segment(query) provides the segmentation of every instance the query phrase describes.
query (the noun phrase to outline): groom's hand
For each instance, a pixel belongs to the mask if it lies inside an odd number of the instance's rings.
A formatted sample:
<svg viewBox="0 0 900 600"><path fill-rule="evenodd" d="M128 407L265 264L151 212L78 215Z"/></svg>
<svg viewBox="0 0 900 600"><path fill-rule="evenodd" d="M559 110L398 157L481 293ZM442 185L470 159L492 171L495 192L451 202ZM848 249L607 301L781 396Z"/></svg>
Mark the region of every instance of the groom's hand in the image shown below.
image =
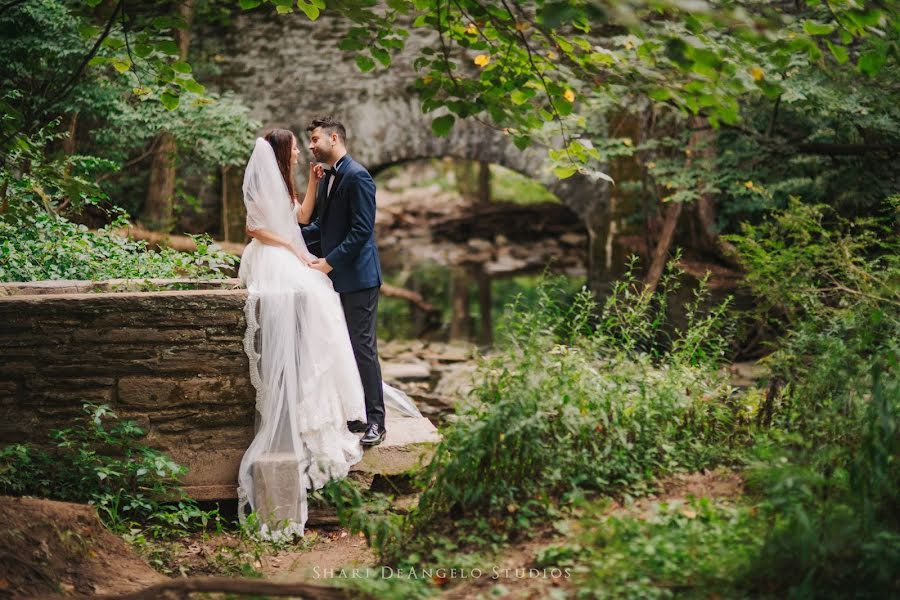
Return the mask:
<svg viewBox="0 0 900 600"><path fill-rule="evenodd" d="M324 259L316 259L312 261L309 265L310 267L323 273L327 274L333 270L333 267Z"/></svg>

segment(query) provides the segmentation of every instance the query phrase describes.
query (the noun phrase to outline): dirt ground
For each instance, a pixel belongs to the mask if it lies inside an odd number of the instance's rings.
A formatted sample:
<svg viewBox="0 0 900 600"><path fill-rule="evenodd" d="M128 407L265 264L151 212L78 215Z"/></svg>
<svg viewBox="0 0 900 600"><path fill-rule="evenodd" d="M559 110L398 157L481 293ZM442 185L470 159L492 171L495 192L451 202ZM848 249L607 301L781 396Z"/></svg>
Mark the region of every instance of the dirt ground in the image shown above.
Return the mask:
<svg viewBox="0 0 900 600"><path fill-rule="evenodd" d="M152 585L166 579L131 551L121 538L104 528L92 506L28 498L4 497L0 498L0 574L0 598L50 598L58 594L91 596L104 594L123 593Z"/></svg>
<svg viewBox="0 0 900 600"><path fill-rule="evenodd" d="M0 598L58 598L134 592L164 580L165 576L155 571L118 536L104 529L91 506L27 498L0 497L0 520L4 525L0 532ZM555 528L548 527L529 540L509 548L487 561L480 573L446 579L440 597L445 599L496 598L525 599L565 597L575 590L566 574L536 568L536 556L544 547L569 541ZM341 528L309 528L301 545L259 557L252 566L270 581L311 583L329 585L344 577L377 577L382 574L375 555L364 539ZM671 476L660 482L660 492L623 507L613 502L607 510L611 513L641 515L650 509L653 502L679 500L695 497L726 498L739 496L743 491L743 480L736 474L725 469L706 472ZM195 536L178 541L171 558L190 575L210 574L216 555L221 560L222 548L236 546L237 538L229 533L217 536Z"/></svg>

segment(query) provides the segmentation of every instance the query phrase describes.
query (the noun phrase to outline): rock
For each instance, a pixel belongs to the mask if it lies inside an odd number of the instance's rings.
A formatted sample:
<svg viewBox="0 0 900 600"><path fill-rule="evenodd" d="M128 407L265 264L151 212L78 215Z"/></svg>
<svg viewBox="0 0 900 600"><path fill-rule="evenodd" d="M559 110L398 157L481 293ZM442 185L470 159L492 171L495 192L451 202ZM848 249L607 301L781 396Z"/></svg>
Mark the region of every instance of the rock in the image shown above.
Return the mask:
<svg viewBox="0 0 900 600"><path fill-rule="evenodd" d="M574 246L579 246L583 245L587 243L587 236L583 234L570 232L562 234L559 238L560 242L567 245Z"/></svg>
<svg viewBox="0 0 900 600"><path fill-rule="evenodd" d="M493 245L490 241L478 238L473 238L468 240L467 245L468 247L477 252L486 252L490 253L493 249Z"/></svg>
<svg viewBox="0 0 900 600"><path fill-rule="evenodd" d="M437 396L445 398L452 404L456 401L464 399L474 387L474 378L477 372L477 365L466 363L460 363L445 367L442 371L442 375L433 392Z"/></svg>
<svg viewBox="0 0 900 600"><path fill-rule="evenodd" d="M506 273L512 273L524 269L528 265L527 261L507 256L499 256L496 260L489 262L484 265L484 269L487 274L492 275Z"/></svg>
<svg viewBox="0 0 900 600"><path fill-rule="evenodd" d="M427 360L443 362L461 362L470 360L478 355L475 345L456 342L454 343L442 343L436 342L431 344L421 352L420 356Z"/></svg>
<svg viewBox="0 0 900 600"><path fill-rule="evenodd" d="M379 343L379 354L383 360L387 360L402 357L408 357L415 358L420 351L426 346L421 340L414 339L412 340L392 340Z"/></svg>
<svg viewBox="0 0 900 600"><path fill-rule="evenodd" d="M386 380L396 380L398 381L420 379L427 379L431 377L431 367L427 362L419 360L415 362L390 362L382 364L382 377Z"/></svg>
<svg viewBox="0 0 900 600"><path fill-rule="evenodd" d="M253 481L253 506L264 522L273 525L281 521L292 520L297 521L301 520L297 498L293 492L298 489L300 474L296 457L292 452L262 454L251 466L251 474Z"/></svg>
<svg viewBox="0 0 900 600"><path fill-rule="evenodd" d="M438 431L428 418L394 417L388 416L385 423L386 440L379 445L366 449L363 459L351 468L351 472L361 472L382 475L398 475L417 469L429 461L440 438Z"/></svg>

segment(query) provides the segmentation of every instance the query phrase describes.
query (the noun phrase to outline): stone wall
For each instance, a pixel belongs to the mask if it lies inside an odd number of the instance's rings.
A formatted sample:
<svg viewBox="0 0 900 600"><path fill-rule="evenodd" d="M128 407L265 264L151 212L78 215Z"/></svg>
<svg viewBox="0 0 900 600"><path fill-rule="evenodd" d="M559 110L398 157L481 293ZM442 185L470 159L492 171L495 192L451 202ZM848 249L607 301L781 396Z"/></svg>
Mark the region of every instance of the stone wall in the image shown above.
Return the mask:
<svg viewBox="0 0 900 600"><path fill-rule="evenodd" d="M109 404L120 418L133 419L146 432L145 443L165 451L190 469L186 483L197 497L233 497L239 458L253 437L255 394L248 376L248 362L243 350L245 289L224 289L83 293L90 282L45 282L41 284L15 284L0 287L0 415L0 445L20 441L42 441L51 429L68 426L80 413L84 401ZM227 280L224 287L234 287L236 280ZM56 288L71 293L50 293Z"/></svg>
<svg viewBox="0 0 900 600"><path fill-rule="evenodd" d="M0 447L17 442L46 443L49 431L69 426L82 412L83 402L110 404L120 419L134 420L146 433L142 442L163 451L189 470L183 484L190 495L198 499L236 498L237 473L242 456L253 438L255 419L255 392L249 379L249 364L242 345L246 326L243 309L247 293L236 279L213 281L169 280L52 281L0 284ZM427 418L405 418L387 414L388 440L367 451L350 475L371 483L375 475L395 475L414 469L429 458L440 436Z"/></svg>

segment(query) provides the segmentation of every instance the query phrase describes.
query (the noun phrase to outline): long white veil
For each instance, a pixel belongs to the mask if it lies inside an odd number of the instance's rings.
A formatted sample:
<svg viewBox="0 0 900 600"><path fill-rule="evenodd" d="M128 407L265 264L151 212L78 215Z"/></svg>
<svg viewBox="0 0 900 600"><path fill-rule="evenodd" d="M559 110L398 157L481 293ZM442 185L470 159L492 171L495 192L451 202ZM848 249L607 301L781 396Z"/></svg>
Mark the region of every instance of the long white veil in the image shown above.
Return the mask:
<svg viewBox="0 0 900 600"><path fill-rule="evenodd" d="M340 301L327 276L303 265L295 255L285 249L253 242L245 249L238 274L249 290L245 310L247 325L244 346L249 359L250 377L256 391L256 434L241 462L238 478L239 518L245 523L247 504L255 511L263 537L302 535L307 516L307 490L317 489L330 480L346 476L351 466L361 459L363 451L356 436L347 430L346 421L366 420L363 392ZM308 253L271 145L259 137L246 169L243 185L248 229L265 229L288 240L304 254ZM385 406L391 412L407 416L422 416L411 400L402 392L385 385Z"/></svg>

